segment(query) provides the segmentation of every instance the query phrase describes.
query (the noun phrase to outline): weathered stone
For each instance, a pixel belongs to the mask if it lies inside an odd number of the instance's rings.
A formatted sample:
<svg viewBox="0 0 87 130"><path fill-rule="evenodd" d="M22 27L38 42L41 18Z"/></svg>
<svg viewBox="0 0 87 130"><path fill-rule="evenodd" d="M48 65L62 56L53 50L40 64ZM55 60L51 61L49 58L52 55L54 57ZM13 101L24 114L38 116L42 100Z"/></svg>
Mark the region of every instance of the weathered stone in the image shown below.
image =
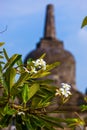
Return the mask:
<svg viewBox="0 0 87 130"><path fill-rule="evenodd" d="M53 4L52 6L51 4L47 6L46 19L44 33L44 38L56 38L55 24L54 17L54 13Z"/></svg>

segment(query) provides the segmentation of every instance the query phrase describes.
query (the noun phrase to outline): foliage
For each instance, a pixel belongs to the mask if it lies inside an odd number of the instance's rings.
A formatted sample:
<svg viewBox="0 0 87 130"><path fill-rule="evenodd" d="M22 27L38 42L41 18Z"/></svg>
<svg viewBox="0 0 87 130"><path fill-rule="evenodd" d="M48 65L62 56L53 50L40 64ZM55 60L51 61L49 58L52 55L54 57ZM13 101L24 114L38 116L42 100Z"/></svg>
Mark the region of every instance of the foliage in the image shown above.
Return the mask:
<svg viewBox="0 0 87 130"><path fill-rule="evenodd" d="M42 128L45 130L55 130L55 127L58 127L63 128L62 123L65 123L69 125L69 127L73 127L77 124L76 123L80 124L80 121L82 125L82 121L79 118L75 119L63 119L56 117L49 116L50 111L49 113L46 108L50 105L52 100L55 96L59 96L61 99L62 104L63 104L68 100L68 96L72 94L69 92L70 88L69 84L67 89L67 85L63 83L62 85L62 89L58 89L58 87L51 85L52 81L53 80L48 79L44 79L44 77L49 75L51 70L55 67L59 65L59 62L54 63L50 65L46 64L46 63L43 59L45 55L41 56L40 58L35 61L31 59L28 60L26 65L23 64L22 60L22 56L18 54L15 54L10 57L8 55L5 49L2 50L4 51L0 51L0 128L2 128L7 127L13 120L13 125L14 123L17 129L18 130L41 130ZM0 46L4 45L0 42Z"/></svg>
<svg viewBox="0 0 87 130"><path fill-rule="evenodd" d="M84 100L86 103L86 104L81 105L81 110L83 111L87 111L87 95L86 97L85 95Z"/></svg>

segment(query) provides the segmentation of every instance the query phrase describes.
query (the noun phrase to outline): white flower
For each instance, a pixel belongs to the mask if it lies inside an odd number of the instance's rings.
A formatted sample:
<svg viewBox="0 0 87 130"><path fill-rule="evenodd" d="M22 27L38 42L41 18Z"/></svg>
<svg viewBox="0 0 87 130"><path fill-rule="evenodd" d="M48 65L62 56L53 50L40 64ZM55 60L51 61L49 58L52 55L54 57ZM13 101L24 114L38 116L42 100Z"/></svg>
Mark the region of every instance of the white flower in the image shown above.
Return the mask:
<svg viewBox="0 0 87 130"><path fill-rule="evenodd" d="M18 115L25 115L25 113L23 112L18 112Z"/></svg>
<svg viewBox="0 0 87 130"><path fill-rule="evenodd" d="M61 96L61 92L60 89L56 89L56 91L55 96L59 96L57 95Z"/></svg>
<svg viewBox="0 0 87 130"><path fill-rule="evenodd" d="M59 89L62 95L66 97L67 97L72 94L71 93L69 90L62 88Z"/></svg>
<svg viewBox="0 0 87 130"><path fill-rule="evenodd" d="M65 83L61 83L61 88L57 89L56 90L55 96L60 95L58 96L62 96L66 98L71 95L72 95L70 91L71 86Z"/></svg>
<svg viewBox="0 0 87 130"><path fill-rule="evenodd" d="M70 90L71 86L70 85L65 83L61 83L62 88L67 89L65 90Z"/></svg>
<svg viewBox="0 0 87 130"><path fill-rule="evenodd" d="M34 65L34 66L44 69L42 70L46 70L46 62L42 59L38 59L35 61L33 61Z"/></svg>
<svg viewBox="0 0 87 130"><path fill-rule="evenodd" d="M60 95L60 92L57 88L56 91L55 96Z"/></svg>
<svg viewBox="0 0 87 130"><path fill-rule="evenodd" d="M71 86L70 85L65 83L61 83L61 86L63 86L59 89L61 94L66 97L69 97L67 96L71 95L70 88L71 90Z"/></svg>

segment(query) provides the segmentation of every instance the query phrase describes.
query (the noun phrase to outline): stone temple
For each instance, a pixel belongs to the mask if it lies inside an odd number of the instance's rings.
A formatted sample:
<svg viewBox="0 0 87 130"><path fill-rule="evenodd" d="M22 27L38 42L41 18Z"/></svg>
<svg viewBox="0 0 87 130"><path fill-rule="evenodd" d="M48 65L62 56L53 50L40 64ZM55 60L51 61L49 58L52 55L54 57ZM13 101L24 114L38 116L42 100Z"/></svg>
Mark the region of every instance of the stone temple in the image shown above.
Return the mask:
<svg viewBox="0 0 87 130"><path fill-rule="evenodd" d="M76 81L75 72L76 72L75 68L76 65L74 57L70 52L64 49L64 43L57 38L56 35L55 21L54 14L54 10L53 5L49 4L47 7L46 12L45 24L44 31L44 35L37 44L37 45L36 49L29 53L26 57L24 62L25 62L26 65L26 61L30 58L36 59L40 57L42 54L46 53L45 60L48 64L53 63L57 61L61 62L60 63L60 65L53 70L51 75L49 77L54 80L56 85L60 85L60 83L67 83L71 85L72 87L72 95L69 101L62 109L69 112L68 113L68 114L59 115L59 116L66 117L75 117L74 112L78 112L81 116L82 118L86 118L87 120L87 113L81 114L78 106L84 103L84 95L77 90L76 87ZM50 107L50 109L54 109L56 110L58 106L58 103L56 99L56 105ZM79 128L76 128L76 130L79 130ZM68 130L68 129L69 128L65 129ZM81 129L83 130L85 128Z"/></svg>
<svg viewBox="0 0 87 130"><path fill-rule="evenodd" d="M25 62L26 62L28 58L32 58L34 59L38 58L44 53L46 53L46 55L45 59L48 64L53 63L57 61L61 62L60 63L60 66L59 66L53 71L51 76L50 77L55 80L56 83L59 84L62 82L64 82L68 83L72 85L72 87L76 89L75 72L75 60L73 56L70 52L65 50L64 47L64 46L63 42L56 38L56 34L55 23L54 14L53 5L48 5L47 7L46 14L45 27L44 31L44 35L43 37L37 45L37 46L36 50L35 50L28 54L25 60Z"/></svg>

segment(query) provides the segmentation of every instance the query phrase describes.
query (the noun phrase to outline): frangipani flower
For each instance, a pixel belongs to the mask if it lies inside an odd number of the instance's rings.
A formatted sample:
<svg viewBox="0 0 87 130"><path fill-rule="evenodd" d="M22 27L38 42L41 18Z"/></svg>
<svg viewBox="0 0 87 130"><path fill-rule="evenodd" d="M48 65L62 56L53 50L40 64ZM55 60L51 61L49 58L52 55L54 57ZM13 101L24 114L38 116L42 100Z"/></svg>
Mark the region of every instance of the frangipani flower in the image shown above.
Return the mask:
<svg viewBox="0 0 87 130"><path fill-rule="evenodd" d="M62 88L56 89L56 91L55 95L58 96L56 95L64 96L66 98L71 95L71 94L70 90L71 86L65 83L61 83L61 87Z"/></svg>
<svg viewBox="0 0 87 130"><path fill-rule="evenodd" d="M56 89L56 91L55 96L60 95L62 94L60 92L59 89Z"/></svg>
<svg viewBox="0 0 87 130"><path fill-rule="evenodd" d="M29 68L23 67L25 71L26 72L30 74L34 74L35 72L35 74L39 71L37 70L43 69L41 70L46 70L46 62L42 59L38 59L35 61L30 61L32 62L31 65L32 66L27 67ZM32 65L32 63L33 63L33 64Z"/></svg>
<svg viewBox="0 0 87 130"><path fill-rule="evenodd" d="M42 59L38 59L35 61L33 61L35 67L42 68L44 70L46 70L46 62Z"/></svg>
<svg viewBox="0 0 87 130"><path fill-rule="evenodd" d="M62 95L67 98L70 94L71 96L71 92L69 90L62 88L59 89Z"/></svg>
<svg viewBox="0 0 87 130"><path fill-rule="evenodd" d="M65 83L61 83L62 88L67 89L65 90L70 90L71 86L70 85Z"/></svg>

